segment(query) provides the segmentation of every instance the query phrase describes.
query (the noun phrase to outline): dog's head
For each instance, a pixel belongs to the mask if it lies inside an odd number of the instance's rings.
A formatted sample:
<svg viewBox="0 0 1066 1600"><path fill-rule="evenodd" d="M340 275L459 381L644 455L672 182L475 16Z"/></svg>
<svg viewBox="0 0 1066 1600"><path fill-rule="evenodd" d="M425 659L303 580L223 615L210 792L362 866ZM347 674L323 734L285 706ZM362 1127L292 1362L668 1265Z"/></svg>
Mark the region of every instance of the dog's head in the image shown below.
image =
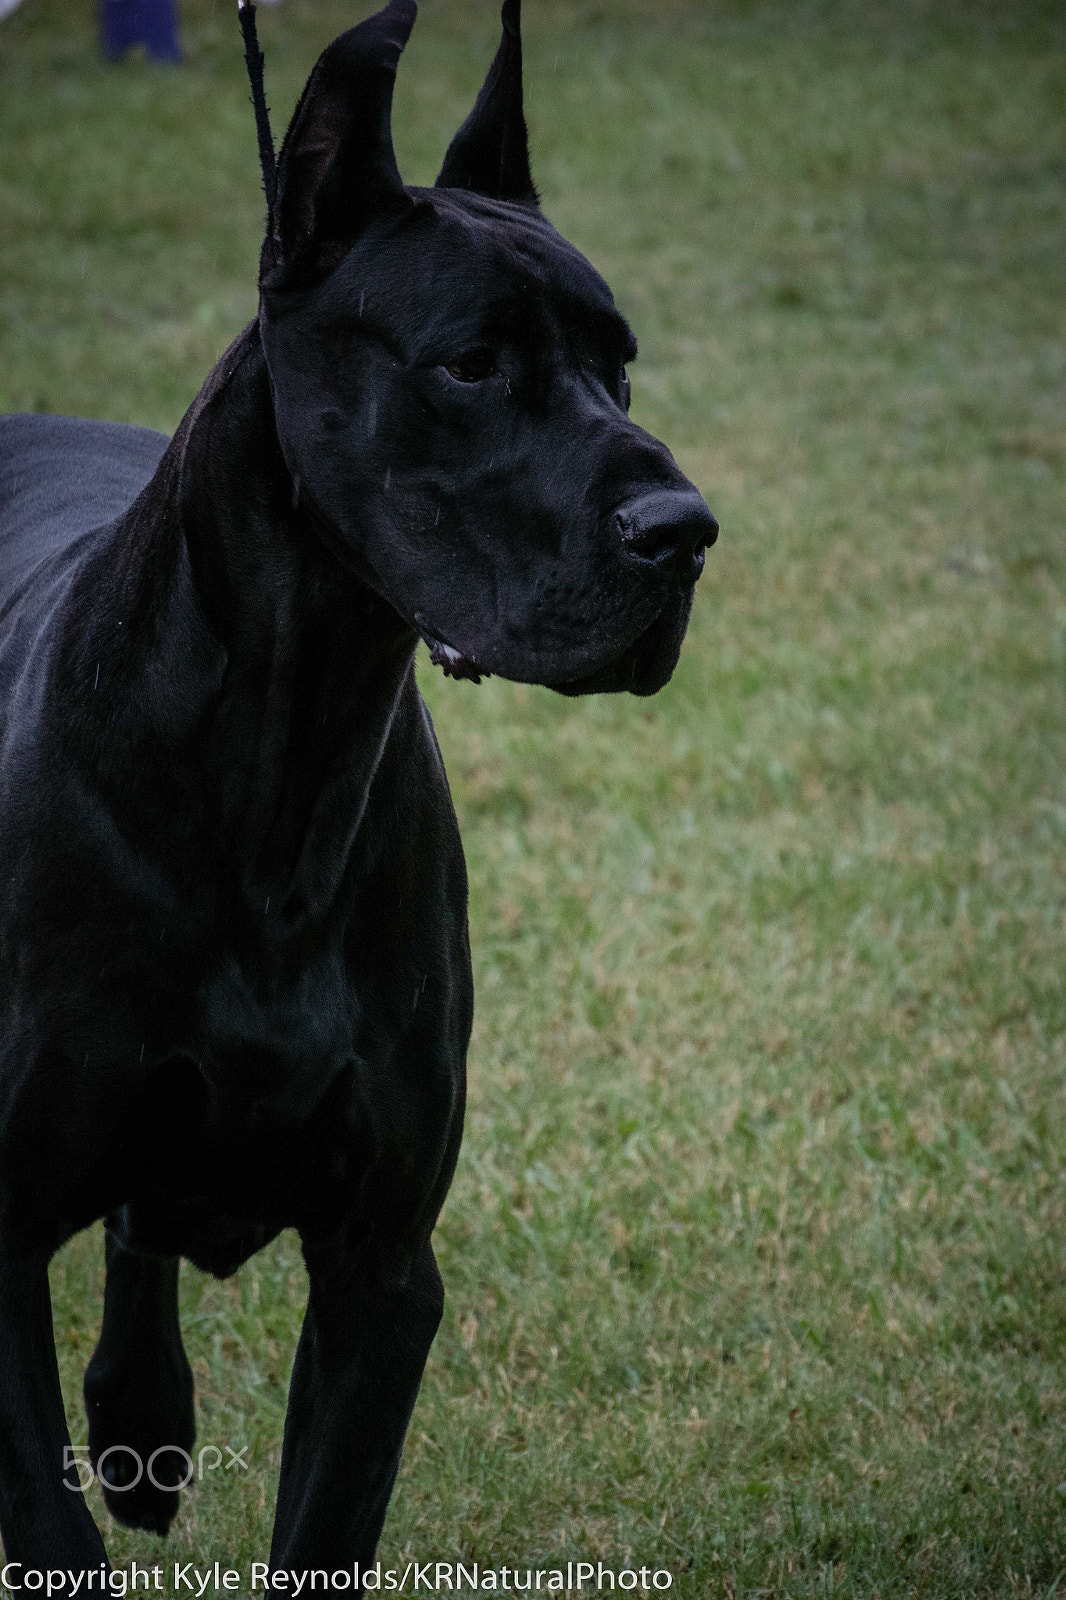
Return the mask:
<svg viewBox="0 0 1066 1600"><path fill-rule="evenodd" d="M628 367L636 343L601 276L542 216L529 170L522 103L518 0L505 0L503 41L473 111L453 141L434 189L403 186L389 134L395 68L416 16L414 0L393 0L384 10L336 40L318 60L285 138L263 256L261 326L281 444L300 499L340 560L351 566L427 640L435 661L457 677L493 673L574 694L602 690L658 691L675 667L697 579L718 525L665 446L630 420Z"/></svg>

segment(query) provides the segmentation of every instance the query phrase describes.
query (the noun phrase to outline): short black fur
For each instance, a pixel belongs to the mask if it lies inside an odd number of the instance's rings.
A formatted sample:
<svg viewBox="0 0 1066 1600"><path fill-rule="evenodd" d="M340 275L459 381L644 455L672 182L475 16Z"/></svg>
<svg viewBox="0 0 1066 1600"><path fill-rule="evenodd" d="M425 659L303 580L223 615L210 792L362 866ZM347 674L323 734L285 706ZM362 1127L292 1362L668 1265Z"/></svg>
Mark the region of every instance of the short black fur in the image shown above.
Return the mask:
<svg viewBox="0 0 1066 1600"><path fill-rule="evenodd" d="M516 79L518 6L507 4L503 52L443 171L457 186L404 187L388 131L393 78L416 8L396 1L328 48L310 77L282 149L261 270L261 310L216 366L172 438L111 424L42 416L0 419L0 1527L9 1561L86 1572L106 1559L100 1534L75 1483L49 1313L48 1261L64 1240L102 1216L107 1221L107 1283L101 1339L85 1377L90 1446L112 1514L131 1526L165 1532L178 1506L182 1456L194 1437L193 1391L176 1312L178 1258L228 1274L285 1227L298 1230L309 1276L309 1300L292 1378L270 1561L278 1568L339 1568L372 1561L443 1295L430 1238L459 1153L472 999L464 861L439 750L412 671L419 637L453 677L498 673L573 694L609 689L654 694L672 674L714 520L665 447L627 417L632 335L603 280L532 203Z"/></svg>

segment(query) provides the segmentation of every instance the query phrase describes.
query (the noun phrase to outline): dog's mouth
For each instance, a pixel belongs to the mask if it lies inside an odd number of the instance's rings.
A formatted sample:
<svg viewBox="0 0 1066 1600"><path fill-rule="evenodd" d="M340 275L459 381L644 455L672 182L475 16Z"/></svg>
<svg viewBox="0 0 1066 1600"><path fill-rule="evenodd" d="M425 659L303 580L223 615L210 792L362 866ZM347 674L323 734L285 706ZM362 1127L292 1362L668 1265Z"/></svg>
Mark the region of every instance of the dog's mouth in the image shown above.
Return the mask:
<svg viewBox="0 0 1066 1600"><path fill-rule="evenodd" d="M431 662L442 669L444 676L467 680L477 684L492 674L477 665L475 661L442 639L422 629L422 637L430 652Z"/></svg>
<svg viewBox="0 0 1066 1600"><path fill-rule="evenodd" d="M667 604L648 627L603 665L590 672L571 677L558 677L549 672L516 671L513 675L516 681L532 681L571 697L595 693L629 692L642 697L654 694L669 680L677 661L693 598L693 588L688 588ZM473 657L465 653L422 624L419 631L430 652L431 662L448 677L479 683L492 674Z"/></svg>
<svg viewBox="0 0 1066 1600"><path fill-rule="evenodd" d="M596 693L627 692L643 697L655 694L668 682L677 663L694 596L694 587L682 591L666 605L650 625L627 647L603 667L582 676L560 682L551 682L547 685L568 697Z"/></svg>

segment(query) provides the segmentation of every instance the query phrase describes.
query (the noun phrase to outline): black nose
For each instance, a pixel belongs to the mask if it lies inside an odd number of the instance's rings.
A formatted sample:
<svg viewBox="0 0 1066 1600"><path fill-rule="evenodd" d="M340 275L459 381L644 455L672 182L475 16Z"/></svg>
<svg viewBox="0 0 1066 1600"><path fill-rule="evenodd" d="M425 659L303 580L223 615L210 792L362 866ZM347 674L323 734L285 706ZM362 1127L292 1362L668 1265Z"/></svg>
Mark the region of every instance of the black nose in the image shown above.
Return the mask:
<svg viewBox="0 0 1066 1600"><path fill-rule="evenodd" d="M671 569L685 583L695 582L703 570L705 548L714 544L720 527L697 490L689 488L680 490L655 490L629 501L615 513L614 523L622 543L623 555L630 560L658 570Z"/></svg>

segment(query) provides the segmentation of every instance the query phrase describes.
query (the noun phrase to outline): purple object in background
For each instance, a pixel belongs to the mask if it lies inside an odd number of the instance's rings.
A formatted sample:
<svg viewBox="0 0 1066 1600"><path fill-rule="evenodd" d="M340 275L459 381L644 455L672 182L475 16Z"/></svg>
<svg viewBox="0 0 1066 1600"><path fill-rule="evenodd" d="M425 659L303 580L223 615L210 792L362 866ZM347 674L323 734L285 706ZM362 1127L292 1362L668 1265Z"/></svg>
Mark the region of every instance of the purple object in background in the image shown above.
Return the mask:
<svg viewBox="0 0 1066 1600"><path fill-rule="evenodd" d="M100 0L100 23L102 49L108 60L117 62L131 46L142 45L151 59L176 63L181 57L175 0Z"/></svg>

